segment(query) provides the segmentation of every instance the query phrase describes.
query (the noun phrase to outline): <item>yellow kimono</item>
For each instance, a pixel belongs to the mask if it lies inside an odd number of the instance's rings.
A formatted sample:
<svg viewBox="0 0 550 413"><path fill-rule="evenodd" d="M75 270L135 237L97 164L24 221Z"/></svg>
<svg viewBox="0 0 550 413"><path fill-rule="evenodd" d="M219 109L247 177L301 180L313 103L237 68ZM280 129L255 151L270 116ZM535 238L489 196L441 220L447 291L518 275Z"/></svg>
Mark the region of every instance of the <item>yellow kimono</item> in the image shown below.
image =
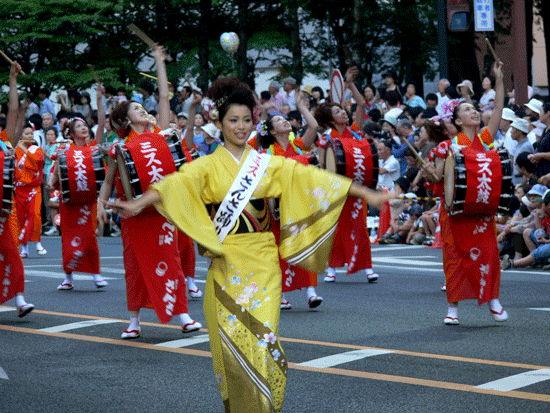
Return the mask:
<svg viewBox="0 0 550 413"><path fill-rule="evenodd" d="M222 395L226 412L263 413L279 412L282 407L286 382L287 362L278 338L281 291L281 275L277 248L273 234L269 230L269 216L264 198L280 198L281 234L280 250L282 258L312 271L321 271L326 267L338 218L346 200L351 180L277 156L273 156L249 203L221 245L205 205L221 203L232 184L249 152L247 148L239 163L224 147L219 146L214 153L182 166L179 171L152 186L161 194L161 201L154 206L181 230L207 250L207 256L214 257L208 272L205 295L204 311L208 329L216 379Z"/></svg>

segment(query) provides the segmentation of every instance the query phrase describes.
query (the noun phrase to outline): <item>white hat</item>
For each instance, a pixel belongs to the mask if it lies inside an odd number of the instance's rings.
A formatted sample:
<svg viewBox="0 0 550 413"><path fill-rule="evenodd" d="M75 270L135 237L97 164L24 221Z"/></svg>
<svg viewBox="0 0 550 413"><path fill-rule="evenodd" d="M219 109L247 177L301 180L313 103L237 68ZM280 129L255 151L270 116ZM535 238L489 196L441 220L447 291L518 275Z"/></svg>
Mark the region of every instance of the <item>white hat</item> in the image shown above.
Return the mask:
<svg viewBox="0 0 550 413"><path fill-rule="evenodd" d="M527 194L528 195L538 195L542 197L548 189L546 186L539 184L535 184Z"/></svg>
<svg viewBox="0 0 550 413"><path fill-rule="evenodd" d="M388 122L389 123L395 127L397 126L397 120L399 116L403 113L403 110L399 108L394 108L390 110L384 115L384 121Z"/></svg>
<svg viewBox="0 0 550 413"><path fill-rule="evenodd" d="M535 99L531 99L525 106L538 114L540 114L543 104L543 102L539 100Z"/></svg>
<svg viewBox="0 0 550 413"><path fill-rule="evenodd" d="M217 138L219 134L220 131L219 130L213 123L208 123L205 125L201 126L201 129L210 136L214 138Z"/></svg>
<svg viewBox="0 0 550 413"><path fill-rule="evenodd" d="M390 124L395 128L397 125L397 119L394 115L393 117L388 111L384 116L384 121L389 123Z"/></svg>
<svg viewBox="0 0 550 413"><path fill-rule="evenodd" d="M515 113L512 109L506 108L504 108L502 112L502 119L510 121L514 121L516 117Z"/></svg>
<svg viewBox="0 0 550 413"><path fill-rule="evenodd" d="M473 87L473 85L471 81L469 80L464 80L463 82L457 85L457 89L458 89L462 87L467 86L469 89L469 94L472 95L474 94Z"/></svg>
<svg viewBox="0 0 550 413"><path fill-rule="evenodd" d="M535 207L534 206L531 202L527 197L528 196L523 196L521 200L523 204L525 204L527 207L531 208Z"/></svg>
<svg viewBox="0 0 550 413"><path fill-rule="evenodd" d="M529 133L529 122L526 120L522 118L518 118L514 119L511 125L511 127L515 128L526 134Z"/></svg>
<svg viewBox="0 0 550 413"><path fill-rule="evenodd" d="M184 111L180 112L177 115L177 117L185 117L187 120L188 116L188 113L186 112L182 112Z"/></svg>

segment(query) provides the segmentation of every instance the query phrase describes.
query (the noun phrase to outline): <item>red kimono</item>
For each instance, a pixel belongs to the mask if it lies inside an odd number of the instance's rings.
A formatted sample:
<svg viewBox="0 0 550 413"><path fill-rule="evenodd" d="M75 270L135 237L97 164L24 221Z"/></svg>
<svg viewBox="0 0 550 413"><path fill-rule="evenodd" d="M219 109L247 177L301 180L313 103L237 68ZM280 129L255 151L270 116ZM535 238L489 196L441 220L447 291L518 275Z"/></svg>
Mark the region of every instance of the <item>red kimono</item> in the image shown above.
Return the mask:
<svg viewBox="0 0 550 413"><path fill-rule="evenodd" d="M19 230L18 239L19 244L26 244L30 241L40 241L41 237L42 223L41 213L43 176L44 160L43 150L35 144L28 148L26 155L18 146L15 150L16 161L15 174L15 200L17 215L17 221Z"/></svg>
<svg viewBox="0 0 550 413"><path fill-rule="evenodd" d="M143 308L153 308L162 324L171 320L172 315L188 313L186 284L181 264L176 232L176 228L152 207L146 209L134 217L121 220L121 232L127 292L128 311L137 311ZM140 136L132 130L125 141L125 145L132 143L140 142L142 159L134 159L136 167L151 169L149 174L151 182L146 182L140 174L141 185L144 192L152 182L153 177L160 173L166 175L175 171L175 164L171 172L167 170L161 171L158 167L165 169L172 159L171 154L161 151L155 143L156 139L165 139L156 133L146 132ZM119 197L124 198L120 178L117 174L115 181ZM114 145L109 155L115 159ZM160 128L156 128L155 132L159 132ZM162 164L156 162L162 160Z"/></svg>
<svg viewBox="0 0 550 413"><path fill-rule="evenodd" d="M282 293L312 286L317 286L317 273L306 270L296 266L290 265L279 257L279 261L282 274ZM304 146L301 138L294 139L294 135L291 133L286 151L276 142L263 152L288 158L294 159L308 166L307 156L305 154L307 150ZM272 229L277 245L279 245L280 235L280 220L272 215L271 217ZM255 139L248 144L256 145Z"/></svg>
<svg viewBox="0 0 550 413"><path fill-rule="evenodd" d="M339 268L348 263L347 274L354 273L364 269L368 269L372 268L372 262L371 247L369 235L369 231L367 227L367 203L361 198L348 196L347 200L340 216L333 244L332 251L329 261L329 267L334 268ZM362 132L360 132L354 123L351 128L346 127L342 136L334 129L331 130L330 138L338 138L341 140L352 139L356 139L352 131L364 138Z"/></svg>
<svg viewBox="0 0 550 413"><path fill-rule="evenodd" d="M441 202L440 213L440 223L443 241L443 262L446 281L446 291L448 303L477 298L479 305L499 297L500 278L501 268L500 270L499 252L496 238L494 216L466 216L461 214L452 216L448 215L443 201ZM448 155L449 141L440 143L434 155L445 159ZM456 144L472 147L473 143L462 133L455 140ZM480 137L476 136L481 148L481 142L487 143L491 141L489 132L485 129Z"/></svg>

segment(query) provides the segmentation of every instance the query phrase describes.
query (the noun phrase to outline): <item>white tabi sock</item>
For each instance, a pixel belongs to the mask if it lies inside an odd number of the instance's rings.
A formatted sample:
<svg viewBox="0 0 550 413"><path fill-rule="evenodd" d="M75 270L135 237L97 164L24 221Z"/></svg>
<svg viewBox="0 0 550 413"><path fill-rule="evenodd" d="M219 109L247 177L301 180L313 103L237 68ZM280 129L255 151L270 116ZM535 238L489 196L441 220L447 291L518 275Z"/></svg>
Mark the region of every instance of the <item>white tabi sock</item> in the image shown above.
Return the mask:
<svg viewBox="0 0 550 413"><path fill-rule="evenodd" d="M195 291L197 288L193 277L186 277L186 279L187 289L190 290Z"/></svg>
<svg viewBox="0 0 550 413"><path fill-rule="evenodd" d="M335 276L335 269L331 267L328 267L327 271L327 275L331 276Z"/></svg>
<svg viewBox="0 0 550 413"><path fill-rule="evenodd" d="M317 295L315 289L315 287L311 286L309 287L307 287L307 295L308 299Z"/></svg>
<svg viewBox="0 0 550 413"><path fill-rule="evenodd" d="M20 307L26 304L26 302L23 295L16 295L15 300L16 298L16 303L17 307Z"/></svg>
<svg viewBox="0 0 550 413"><path fill-rule="evenodd" d="M179 314L180 321L182 326L187 325L185 324L193 323L194 321L189 315L188 313L181 313L183 314Z"/></svg>
<svg viewBox="0 0 550 413"><path fill-rule="evenodd" d="M364 270L366 275L369 275L374 273L373 269L371 268L366 269Z"/></svg>
<svg viewBox="0 0 550 413"><path fill-rule="evenodd" d="M131 316L129 325L127 329L128 331L137 330L138 330L140 325L138 317L132 317Z"/></svg>
<svg viewBox="0 0 550 413"><path fill-rule="evenodd" d="M65 276L65 281L64 279L63 283L70 284L72 285L73 284L73 280L72 273L66 273Z"/></svg>
<svg viewBox="0 0 550 413"><path fill-rule="evenodd" d="M491 299L489 303L489 308L494 311L498 313L500 313L501 312L503 307L501 305L499 301L499 299Z"/></svg>

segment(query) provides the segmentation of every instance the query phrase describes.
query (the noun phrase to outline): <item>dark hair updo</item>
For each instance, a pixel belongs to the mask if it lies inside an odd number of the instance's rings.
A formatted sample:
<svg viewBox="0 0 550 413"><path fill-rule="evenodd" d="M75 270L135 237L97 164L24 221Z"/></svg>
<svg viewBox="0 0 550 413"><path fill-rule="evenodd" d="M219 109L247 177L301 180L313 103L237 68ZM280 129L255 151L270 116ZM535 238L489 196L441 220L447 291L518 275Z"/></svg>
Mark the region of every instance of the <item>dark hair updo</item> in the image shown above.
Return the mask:
<svg viewBox="0 0 550 413"><path fill-rule="evenodd" d="M235 76L229 76L227 77L220 77L213 82L205 95L214 102L214 108L211 110L217 109L218 113L218 118L221 122L232 104L244 105L248 107L253 114L255 102L252 92L246 83L243 82ZM211 117L212 120L216 120Z"/></svg>

